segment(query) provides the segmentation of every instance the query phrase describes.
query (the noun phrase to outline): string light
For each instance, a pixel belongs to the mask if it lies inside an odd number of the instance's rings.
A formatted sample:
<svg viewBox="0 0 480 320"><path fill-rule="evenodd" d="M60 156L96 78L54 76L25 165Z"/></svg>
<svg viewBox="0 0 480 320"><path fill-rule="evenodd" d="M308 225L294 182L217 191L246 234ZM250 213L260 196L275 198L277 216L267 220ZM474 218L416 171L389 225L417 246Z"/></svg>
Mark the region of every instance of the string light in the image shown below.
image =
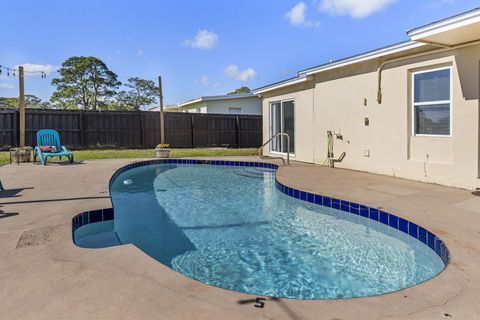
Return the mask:
<svg viewBox="0 0 480 320"><path fill-rule="evenodd" d="M8 67L1 65L0 66L0 75L2 75L4 69L6 72L6 76L9 77L10 77L11 74L14 78L19 73L19 69L17 68ZM39 74L41 78L46 78L47 76L47 74L43 71L32 71L24 70L24 73L27 74Z"/></svg>
<svg viewBox="0 0 480 320"><path fill-rule="evenodd" d="M19 72L18 68L7 67L3 65L0 65L0 76L4 74L9 78L11 74L13 77L17 77L16 76ZM25 75L26 74L39 74L42 79L48 78L47 77L47 73L43 71L30 71L24 70ZM129 76L117 75L117 78L124 79L134 78L135 77ZM152 77L139 77L143 80L157 80L157 78ZM54 71L58 73L58 70Z"/></svg>

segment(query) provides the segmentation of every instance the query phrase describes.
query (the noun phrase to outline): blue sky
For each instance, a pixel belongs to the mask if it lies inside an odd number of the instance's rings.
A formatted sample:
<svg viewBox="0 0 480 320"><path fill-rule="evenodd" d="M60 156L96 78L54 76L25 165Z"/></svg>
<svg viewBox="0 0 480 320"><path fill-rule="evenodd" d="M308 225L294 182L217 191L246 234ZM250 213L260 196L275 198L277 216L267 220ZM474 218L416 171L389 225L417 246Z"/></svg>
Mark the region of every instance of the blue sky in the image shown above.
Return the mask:
<svg viewBox="0 0 480 320"><path fill-rule="evenodd" d="M203 95L223 94L244 85L254 88L294 76L299 70L408 39L405 30L478 7L479 0L306 0L302 1L248 0L237 1L217 0L187 1L107 0L57 1L49 0L39 1L31 0L13 1L1 0L1 36L0 64L4 66L27 65L30 70L43 70L49 73L46 79L30 75L26 81L26 92L48 100L53 89L49 82L57 75L54 71L67 58L74 55L91 55L102 59L124 82L129 77L155 78L159 75L163 76L165 103L175 103ZM8 78L3 74L0 78L0 96L18 96L17 79Z"/></svg>

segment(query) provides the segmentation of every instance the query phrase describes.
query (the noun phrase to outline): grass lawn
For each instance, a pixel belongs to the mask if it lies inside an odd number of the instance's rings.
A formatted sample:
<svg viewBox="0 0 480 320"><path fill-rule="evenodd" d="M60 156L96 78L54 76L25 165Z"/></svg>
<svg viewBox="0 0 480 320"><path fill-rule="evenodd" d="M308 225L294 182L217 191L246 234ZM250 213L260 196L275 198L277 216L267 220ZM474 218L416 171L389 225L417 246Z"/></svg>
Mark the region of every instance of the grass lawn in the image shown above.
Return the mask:
<svg viewBox="0 0 480 320"><path fill-rule="evenodd" d="M0 165L6 164L9 163L9 152L0 152Z"/></svg>
<svg viewBox="0 0 480 320"><path fill-rule="evenodd" d="M155 158L155 153L153 149L111 149L109 150L87 150L73 151L75 160L81 161L82 160L109 159L118 158ZM171 154L171 158L184 157L202 157L225 156L250 156L257 155L257 149L253 148L247 148L245 149L172 149ZM0 165L9 163L9 152L0 152Z"/></svg>

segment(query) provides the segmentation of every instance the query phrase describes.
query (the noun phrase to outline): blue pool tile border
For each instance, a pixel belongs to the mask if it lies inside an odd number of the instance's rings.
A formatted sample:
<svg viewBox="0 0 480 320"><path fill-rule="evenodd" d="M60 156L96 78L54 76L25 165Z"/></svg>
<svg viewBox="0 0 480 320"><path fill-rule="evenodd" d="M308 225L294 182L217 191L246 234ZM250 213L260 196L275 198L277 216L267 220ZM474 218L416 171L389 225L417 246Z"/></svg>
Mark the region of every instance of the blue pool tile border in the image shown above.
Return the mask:
<svg viewBox="0 0 480 320"><path fill-rule="evenodd" d="M325 196L286 186L275 179L275 186L279 191L288 196L310 203L330 208L336 209L379 222L406 234L422 242L432 249L442 260L446 266L450 261L450 254L448 249L444 242L437 236L426 229L412 222L385 211L348 201ZM278 170L278 165L270 163L246 161L212 160L190 159L158 159L154 160L142 161L129 164L117 170L112 176L109 183L109 188L117 176L122 173L131 169L150 165L161 164L178 164L201 165L222 165L231 166L264 168L274 170ZM98 220L103 221L114 219L113 208L108 208L85 212L75 216L72 220L72 233L81 226Z"/></svg>
<svg viewBox="0 0 480 320"><path fill-rule="evenodd" d="M93 223L107 221L114 220L114 212L113 208L102 208L104 209L99 209L88 211L83 212L77 215L72 218L72 232L73 242L76 244L74 234L77 229L88 224Z"/></svg>
<svg viewBox="0 0 480 320"><path fill-rule="evenodd" d="M117 176L122 173L131 169L150 165L161 164L178 164L201 165L217 165L238 166L245 167L243 166L251 167L264 168L274 170L278 170L278 165L270 163L259 162L245 161L238 161L216 160L187 159L172 159L159 159L143 161L132 163L125 166L117 170L110 179L109 184L109 188Z"/></svg>
<svg viewBox="0 0 480 320"><path fill-rule="evenodd" d="M444 242L439 237L418 225L405 219L388 212L374 208L347 201L324 196L288 187L276 180L276 186L278 190L287 195L314 204L321 204L323 206L340 210L364 217L381 223L398 230L416 239L429 246L442 260L446 266L450 261L450 254L448 249ZM300 196L305 193L304 197Z"/></svg>

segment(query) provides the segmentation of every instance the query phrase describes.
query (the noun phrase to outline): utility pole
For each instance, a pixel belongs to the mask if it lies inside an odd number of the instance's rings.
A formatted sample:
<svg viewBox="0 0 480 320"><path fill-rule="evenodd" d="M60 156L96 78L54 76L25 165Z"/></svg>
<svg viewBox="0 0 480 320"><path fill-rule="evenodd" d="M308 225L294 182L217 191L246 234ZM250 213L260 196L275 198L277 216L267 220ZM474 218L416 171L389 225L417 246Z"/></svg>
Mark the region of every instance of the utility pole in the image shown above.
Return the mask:
<svg viewBox="0 0 480 320"><path fill-rule="evenodd" d="M163 97L162 80L161 76L158 77L159 86L159 90L160 110L160 142L161 144L165 144L165 128L163 101Z"/></svg>
<svg viewBox="0 0 480 320"><path fill-rule="evenodd" d="M19 66L19 118L20 138L20 142L19 140L20 147L24 147L25 145L25 102L24 81L24 70L23 66Z"/></svg>

